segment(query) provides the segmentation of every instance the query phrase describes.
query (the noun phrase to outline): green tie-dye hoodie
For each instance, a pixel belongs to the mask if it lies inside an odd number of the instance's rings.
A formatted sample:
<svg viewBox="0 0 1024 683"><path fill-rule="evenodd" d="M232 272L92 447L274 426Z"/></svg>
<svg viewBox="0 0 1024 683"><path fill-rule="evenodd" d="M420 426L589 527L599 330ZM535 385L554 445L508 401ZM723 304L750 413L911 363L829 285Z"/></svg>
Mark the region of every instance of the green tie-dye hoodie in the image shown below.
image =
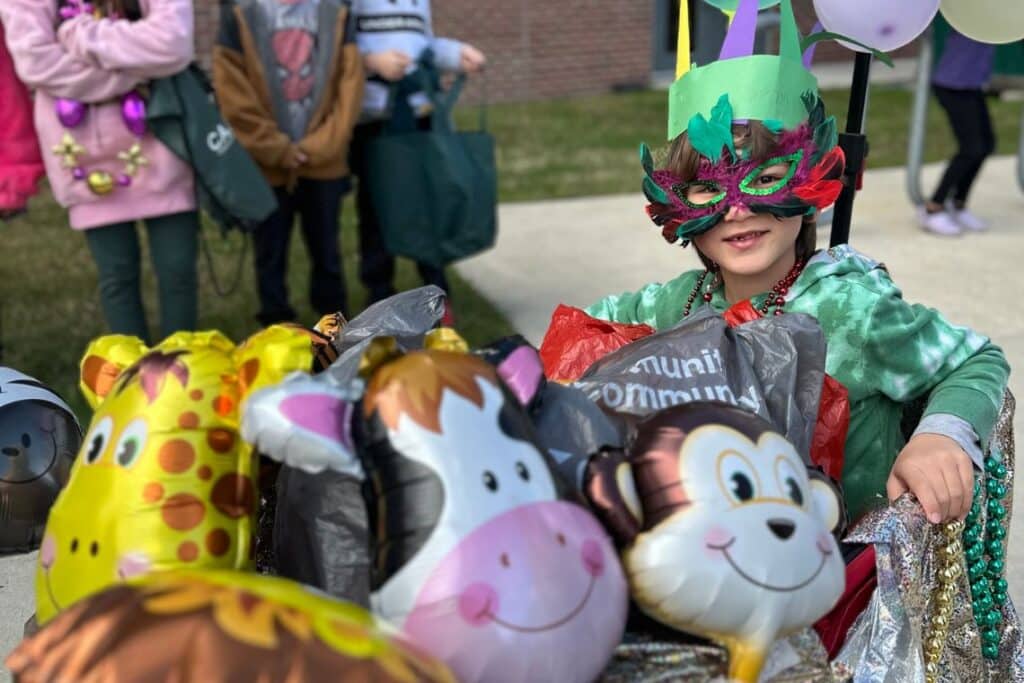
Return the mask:
<svg viewBox="0 0 1024 683"><path fill-rule="evenodd" d="M843 481L848 511L855 518L885 498L885 484L895 458L906 443L900 426L904 404L927 395L924 415L953 415L967 422L985 445L994 425L1010 371L1001 350L984 337L967 328L951 324L936 310L906 302L882 265L845 245L815 254L791 288L784 309L813 315L822 326L828 345L826 370L848 389L851 406L850 427L846 445ZM651 284L636 292L606 297L586 310L591 316L622 323L645 323L661 330L679 323L687 297L704 271L689 271L664 284ZM713 293L710 305L720 313L730 307L720 286ZM755 308L763 304L764 294L753 298Z"/></svg>

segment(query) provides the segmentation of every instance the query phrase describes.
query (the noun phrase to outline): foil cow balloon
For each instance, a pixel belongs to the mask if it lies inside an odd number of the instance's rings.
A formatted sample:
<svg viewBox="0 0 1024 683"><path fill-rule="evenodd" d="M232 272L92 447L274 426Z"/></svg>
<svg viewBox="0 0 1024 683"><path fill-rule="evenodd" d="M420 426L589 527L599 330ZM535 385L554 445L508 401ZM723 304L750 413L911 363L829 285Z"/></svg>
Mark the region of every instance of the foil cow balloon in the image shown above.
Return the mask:
<svg viewBox="0 0 1024 683"><path fill-rule="evenodd" d="M365 477L371 532L375 539L372 605L376 613L401 628L411 641L448 664L460 681L535 681L590 682L598 676L623 634L627 607L627 588L611 542L594 517L582 507L563 498L562 486L546 453L536 443L526 414L487 362L464 353L430 348L391 358L367 374L368 383L360 404L352 403L339 388L317 379L299 377L253 396L243 419L243 437L252 440L261 452L308 471L332 469Z"/></svg>
<svg viewBox="0 0 1024 683"><path fill-rule="evenodd" d="M587 494L624 546L622 559L636 604L647 614L670 627L722 641L730 652L730 678L755 683L773 640L812 624L832 608L844 588L844 565L831 530L841 523L841 504L834 489L823 477L811 476L792 445L761 418L725 403L695 402L661 411L641 423L627 458L620 452L602 452L590 462L586 482Z"/></svg>

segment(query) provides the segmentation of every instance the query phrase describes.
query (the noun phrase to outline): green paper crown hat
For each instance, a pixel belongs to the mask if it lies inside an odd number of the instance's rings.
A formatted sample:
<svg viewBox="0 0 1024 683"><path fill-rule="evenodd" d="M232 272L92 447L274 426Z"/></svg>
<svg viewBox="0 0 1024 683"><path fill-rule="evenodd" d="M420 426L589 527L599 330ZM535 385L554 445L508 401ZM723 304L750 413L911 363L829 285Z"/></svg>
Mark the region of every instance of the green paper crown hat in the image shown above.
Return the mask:
<svg viewBox="0 0 1024 683"><path fill-rule="evenodd" d="M772 121L780 123L782 128L790 129L807 119L808 111L803 98L805 94L818 96L818 82L802 61L801 37L796 25L790 0L782 0L780 4L780 55L753 55L753 49L759 0L740 0L717 61L704 66L691 68L671 85L669 93L668 139L672 140L685 131L696 114L710 120L712 110L726 90L734 119Z"/></svg>

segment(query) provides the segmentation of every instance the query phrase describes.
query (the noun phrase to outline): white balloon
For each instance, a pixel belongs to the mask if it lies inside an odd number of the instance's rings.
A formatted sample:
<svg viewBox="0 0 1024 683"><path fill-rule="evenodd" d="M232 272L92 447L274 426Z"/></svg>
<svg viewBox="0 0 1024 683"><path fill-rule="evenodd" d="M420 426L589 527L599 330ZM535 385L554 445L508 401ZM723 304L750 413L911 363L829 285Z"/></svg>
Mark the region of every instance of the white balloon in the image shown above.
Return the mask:
<svg viewBox="0 0 1024 683"><path fill-rule="evenodd" d="M952 27L964 35L977 41L994 44L1007 43L1024 38L1024 0L941 0L941 12Z"/></svg>
<svg viewBox="0 0 1024 683"><path fill-rule="evenodd" d="M909 43L921 34L930 24L939 9L939 0L861 0L854 2L847 0L814 0L814 7L819 20L826 30L842 34L883 52L892 51ZM856 45L840 41L846 47L860 51L865 50Z"/></svg>

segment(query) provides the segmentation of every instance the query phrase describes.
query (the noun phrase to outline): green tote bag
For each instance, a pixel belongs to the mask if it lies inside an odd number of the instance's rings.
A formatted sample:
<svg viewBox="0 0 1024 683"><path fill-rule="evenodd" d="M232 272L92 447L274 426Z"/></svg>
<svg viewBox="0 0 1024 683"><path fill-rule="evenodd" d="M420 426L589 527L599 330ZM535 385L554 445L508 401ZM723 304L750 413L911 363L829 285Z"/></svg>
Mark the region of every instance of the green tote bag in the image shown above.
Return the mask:
<svg viewBox="0 0 1024 683"><path fill-rule="evenodd" d="M153 80L147 107L147 123L155 137L193 168L200 205L222 229L238 228L247 232L252 230L277 208L276 198L259 168L235 137L221 116L205 74L196 66L192 65L174 76Z"/></svg>
<svg viewBox="0 0 1024 683"><path fill-rule="evenodd" d="M455 131L452 121L452 110L465 82L465 75L460 75L448 91L441 91L437 71L425 62L417 71L392 88L393 109L391 122L382 135L369 142L365 176L359 182L367 182L385 244L391 253L440 267L493 247L497 230L497 178L493 137L487 132L485 114L481 107L480 129L476 131ZM416 130L406 93L422 90L432 101L431 130Z"/></svg>

